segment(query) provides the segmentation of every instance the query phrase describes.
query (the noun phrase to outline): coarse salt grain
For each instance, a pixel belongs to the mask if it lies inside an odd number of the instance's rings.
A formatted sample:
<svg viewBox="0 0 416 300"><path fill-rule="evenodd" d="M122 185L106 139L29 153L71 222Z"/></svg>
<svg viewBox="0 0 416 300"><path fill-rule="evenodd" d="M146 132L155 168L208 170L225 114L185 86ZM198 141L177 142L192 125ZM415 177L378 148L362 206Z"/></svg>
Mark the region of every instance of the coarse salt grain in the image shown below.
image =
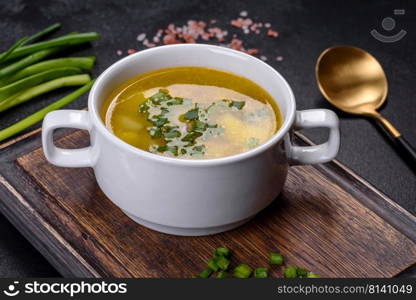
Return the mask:
<svg viewBox="0 0 416 300"><path fill-rule="evenodd" d="M251 55L255 55L259 53L259 50L254 48L250 49L249 48L246 52L246 53Z"/></svg>
<svg viewBox="0 0 416 300"><path fill-rule="evenodd" d="M143 45L149 48L155 47L156 45L156 44L149 42L148 39L146 39L143 41Z"/></svg>
<svg viewBox="0 0 416 300"><path fill-rule="evenodd" d="M281 56L277 56L276 59L276 61L283 61L283 57Z"/></svg>
<svg viewBox="0 0 416 300"><path fill-rule="evenodd" d="M146 38L146 34L144 33L142 33L138 35L136 39L137 41L141 42Z"/></svg>
<svg viewBox="0 0 416 300"><path fill-rule="evenodd" d="M240 51L244 51L244 49L243 44L241 40L236 38L233 38L228 46L229 48Z"/></svg>
<svg viewBox="0 0 416 300"><path fill-rule="evenodd" d="M278 32L274 30L270 29L267 31L267 35L271 37L276 37L278 36Z"/></svg>
<svg viewBox="0 0 416 300"><path fill-rule="evenodd" d="M237 34L233 34L231 40L228 44L225 38L228 34L227 30L223 30L219 27L208 27L213 24L217 24L217 19L212 19L207 22L194 20L188 20L186 24L179 26L171 23L164 29L158 29L156 33L153 37L147 38L145 33L142 33L137 36L137 40L142 42L143 45L148 48L154 47L161 44L170 45L168 44L189 43L195 43L199 40L205 41L216 40L217 44L237 50L245 52L252 55L256 55L260 53L259 49L251 48L246 50L243 44L243 41L238 38ZM270 29L265 33L267 36L278 37L278 32L271 29L271 23L255 22L251 19L247 18L248 14L245 10L240 12L239 18L229 21L233 27L240 28L244 34L248 34L253 33L257 35L261 34L261 28L265 27ZM267 60L266 56L262 55L259 59ZM121 50L117 50L117 54L122 55ZM127 52L129 53L136 49L130 49ZM279 61L283 59L275 58Z"/></svg>
<svg viewBox="0 0 416 300"><path fill-rule="evenodd" d="M121 50L117 50L116 53L119 57L120 56L122 55L122 51Z"/></svg>

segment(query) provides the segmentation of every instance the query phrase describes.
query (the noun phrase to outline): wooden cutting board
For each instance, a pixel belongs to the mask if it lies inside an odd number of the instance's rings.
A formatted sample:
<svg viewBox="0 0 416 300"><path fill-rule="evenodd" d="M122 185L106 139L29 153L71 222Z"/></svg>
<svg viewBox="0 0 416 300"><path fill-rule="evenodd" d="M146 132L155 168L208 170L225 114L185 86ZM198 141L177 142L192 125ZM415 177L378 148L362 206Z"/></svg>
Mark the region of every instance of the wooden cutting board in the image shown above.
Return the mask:
<svg viewBox="0 0 416 300"><path fill-rule="evenodd" d="M45 160L40 144L40 134L38 131L0 147L0 209L10 220L64 276L121 277L190 277L204 269L214 249L219 246L225 246L233 250L233 264L246 263L253 267L268 266L268 253L274 251L283 253L288 264L302 266L326 277L393 277L416 263L416 218L337 162L316 166L303 166L291 167L284 191L273 204L244 226L225 233L203 237L178 237L152 231L133 222L105 197L96 183L91 169L74 169L54 167ZM64 131L59 133L58 146L69 148L77 148L88 144L88 135L80 131ZM272 276L281 276L281 268L273 268ZM298 135L297 142L302 143Z"/></svg>

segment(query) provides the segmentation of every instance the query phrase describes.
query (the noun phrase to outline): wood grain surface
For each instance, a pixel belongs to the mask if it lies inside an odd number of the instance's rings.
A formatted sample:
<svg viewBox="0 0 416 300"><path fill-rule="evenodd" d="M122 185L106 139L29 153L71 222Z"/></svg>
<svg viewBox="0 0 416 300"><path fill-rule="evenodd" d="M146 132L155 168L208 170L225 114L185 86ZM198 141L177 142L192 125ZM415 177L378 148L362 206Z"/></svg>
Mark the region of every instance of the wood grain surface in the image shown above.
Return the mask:
<svg viewBox="0 0 416 300"><path fill-rule="evenodd" d="M237 229L225 233L204 237L180 237L159 233L138 225L122 213L99 189L91 169L75 169L54 167L46 161L39 143L39 136L33 135L20 149L8 152L2 173L0 195L1 199L0 208L40 250L62 274L67 276L118 277L189 277L200 272L216 247L221 246L229 247L233 252L232 264L245 263L253 267L268 267L268 252L279 251L286 257L287 263L305 267L326 277L392 277L416 263L416 241L411 229L416 227L415 218L389 203L388 199L367 187L352 177L339 171L334 162L324 166L305 166L291 167L284 191L275 202L248 223ZM82 131L67 133L56 143L61 147L76 148L87 143L87 135ZM281 276L281 268L272 268L272 276Z"/></svg>

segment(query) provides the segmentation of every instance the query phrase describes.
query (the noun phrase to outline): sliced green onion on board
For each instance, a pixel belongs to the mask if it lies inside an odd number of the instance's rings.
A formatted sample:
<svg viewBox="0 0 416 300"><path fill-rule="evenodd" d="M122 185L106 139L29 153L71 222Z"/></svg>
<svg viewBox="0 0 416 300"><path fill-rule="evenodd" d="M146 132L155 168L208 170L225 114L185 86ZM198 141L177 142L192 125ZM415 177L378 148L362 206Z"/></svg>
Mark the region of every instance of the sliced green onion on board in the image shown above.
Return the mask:
<svg viewBox="0 0 416 300"><path fill-rule="evenodd" d="M276 265L282 265L284 262L284 257L279 253L270 253L270 263Z"/></svg>
<svg viewBox="0 0 416 300"><path fill-rule="evenodd" d="M254 277L257 278L267 278L268 276L268 268L256 268L254 271Z"/></svg>
<svg viewBox="0 0 416 300"><path fill-rule="evenodd" d="M214 271L209 268L208 268L204 270L199 274L200 279L201 278L208 278L213 272Z"/></svg>
<svg viewBox="0 0 416 300"><path fill-rule="evenodd" d="M214 259L210 259L207 263L208 267L212 270L214 271L218 271L219 268Z"/></svg>
<svg viewBox="0 0 416 300"><path fill-rule="evenodd" d="M285 268L283 273L285 278L297 278L297 267L293 266L289 266Z"/></svg>
<svg viewBox="0 0 416 300"><path fill-rule="evenodd" d="M248 265L244 264L240 264L234 269L233 276L237 278L249 278L253 271Z"/></svg>
<svg viewBox="0 0 416 300"><path fill-rule="evenodd" d="M217 278L230 278L232 277L229 273L224 271L220 271L219 273L218 271Z"/></svg>

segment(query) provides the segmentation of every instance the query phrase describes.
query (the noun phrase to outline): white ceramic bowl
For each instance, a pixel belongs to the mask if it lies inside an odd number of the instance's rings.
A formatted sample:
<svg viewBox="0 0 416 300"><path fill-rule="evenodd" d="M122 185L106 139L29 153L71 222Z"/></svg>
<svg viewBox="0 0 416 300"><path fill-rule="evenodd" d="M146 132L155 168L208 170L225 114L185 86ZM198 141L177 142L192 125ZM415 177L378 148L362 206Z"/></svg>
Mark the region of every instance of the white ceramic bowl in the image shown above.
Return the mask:
<svg viewBox="0 0 416 300"><path fill-rule="evenodd" d="M70 110L61 110L48 113L43 123L43 149L48 160L53 164L64 167L92 167L99 185L105 194L133 220L154 230L177 235L207 235L229 230L247 221L271 203L281 191L286 179L289 164L307 164L327 162L336 156L339 146L338 118L332 111L321 109L295 111L295 98L289 85L279 73L261 60L247 54L222 47L198 44L185 44L158 47L142 51L124 58L111 66L97 79L89 95L88 111ZM109 93L126 81L142 73L163 68L177 66L199 66L213 68L243 76L255 82L268 91L278 104L284 119L283 125L270 140L256 148L247 152L222 158L201 160L187 160L165 157L150 153L131 146L115 136L106 128L99 114L101 106ZM63 127L76 128L88 130L90 134L91 146L81 149L58 149L53 143L53 130ZM315 146L303 147L290 145L289 133L294 126L298 128L325 127L331 129L327 143Z"/></svg>

